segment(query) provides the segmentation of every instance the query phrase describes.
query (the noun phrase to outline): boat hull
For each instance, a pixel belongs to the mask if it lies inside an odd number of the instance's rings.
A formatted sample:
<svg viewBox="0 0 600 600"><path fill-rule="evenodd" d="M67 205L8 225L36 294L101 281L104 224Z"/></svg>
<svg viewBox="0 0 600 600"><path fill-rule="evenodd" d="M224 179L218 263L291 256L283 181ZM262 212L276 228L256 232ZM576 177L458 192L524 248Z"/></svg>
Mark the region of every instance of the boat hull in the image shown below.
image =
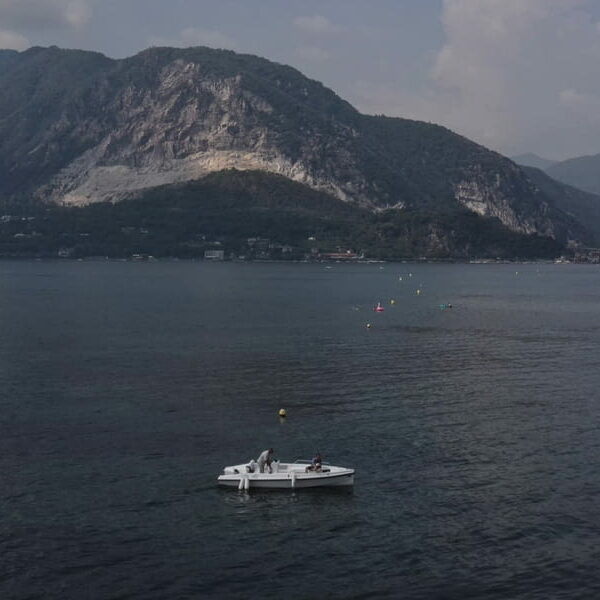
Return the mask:
<svg viewBox="0 0 600 600"><path fill-rule="evenodd" d="M345 487L354 485L354 471L350 469L343 469L338 472L308 473L275 473L271 474L265 473L225 474L218 477L218 485L242 489L300 489L322 487Z"/></svg>

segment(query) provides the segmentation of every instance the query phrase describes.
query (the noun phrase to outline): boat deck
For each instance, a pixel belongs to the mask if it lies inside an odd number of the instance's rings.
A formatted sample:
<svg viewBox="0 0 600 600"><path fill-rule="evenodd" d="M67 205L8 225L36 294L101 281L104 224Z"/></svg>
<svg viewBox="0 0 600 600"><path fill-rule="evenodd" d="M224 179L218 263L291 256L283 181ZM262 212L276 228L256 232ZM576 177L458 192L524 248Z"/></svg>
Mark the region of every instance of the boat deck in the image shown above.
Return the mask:
<svg viewBox="0 0 600 600"><path fill-rule="evenodd" d="M243 464L226 467L222 475L218 476L218 484L227 486L236 487L240 489L261 488L291 488L353 486L354 470L346 468L323 464L322 469L317 471L307 469L310 465L310 461L298 461L294 463L286 463L274 462L270 472L265 468L264 472L255 471L251 472L248 464Z"/></svg>

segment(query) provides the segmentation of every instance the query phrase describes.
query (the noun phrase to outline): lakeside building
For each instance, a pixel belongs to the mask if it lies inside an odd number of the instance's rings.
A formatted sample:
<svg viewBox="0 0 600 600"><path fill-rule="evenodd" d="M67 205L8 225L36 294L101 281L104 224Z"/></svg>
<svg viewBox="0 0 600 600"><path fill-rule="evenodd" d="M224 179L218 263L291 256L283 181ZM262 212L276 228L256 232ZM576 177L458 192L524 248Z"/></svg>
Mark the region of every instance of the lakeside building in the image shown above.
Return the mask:
<svg viewBox="0 0 600 600"><path fill-rule="evenodd" d="M353 261L358 260L363 257L352 251L348 250L349 251L342 252L320 253L318 257L322 260L347 261Z"/></svg>
<svg viewBox="0 0 600 600"><path fill-rule="evenodd" d="M225 257L225 253L224 250L216 250L212 249L214 250L206 250L204 253L204 259L207 260L223 261Z"/></svg>

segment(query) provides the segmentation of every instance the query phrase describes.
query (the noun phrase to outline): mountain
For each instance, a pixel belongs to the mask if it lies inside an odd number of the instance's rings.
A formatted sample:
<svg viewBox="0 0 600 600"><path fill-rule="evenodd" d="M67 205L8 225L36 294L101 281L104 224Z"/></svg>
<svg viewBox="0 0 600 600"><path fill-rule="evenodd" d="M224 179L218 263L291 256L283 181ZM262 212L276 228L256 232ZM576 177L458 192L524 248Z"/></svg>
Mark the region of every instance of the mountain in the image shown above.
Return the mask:
<svg viewBox="0 0 600 600"><path fill-rule="evenodd" d="M0 198L5 204L34 200L77 207L95 202L133 200L153 188L189 182L226 169L265 171L280 175L371 213L393 211L439 217L447 225L447 215L473 214L484 231L490 218L497 220L505 232L552 238L562 243L585 240L586 230L559 208L513 162L442 127L406 119L362 115L333 92L294 69L258 57L205 48L151 48L129 58L115 61L97 53L36 47L20 53L5 55L0 68Z"/></svg>
<svg viewBox="0 0 600 600"><path fill-rule="evenodd" d="M527 153L511 157L511 160L521 166L533 167L544 170L557 162L539 156L533 153Z"/></svg>
<svg viewBox="0 0 600 600"><path fill-rule="evenodd" d="M600 154L595 155L578 157L556 163L545 170L551 177L562 182L593 194L600 194Z"/></svg>
<svg viewBox="0 0 600 600"><path fill-rule="evenodd" d="M0 70L2 69L18 56L18 52L13 50L0 49Z"/></svg>
<svg viewBox="0 0 600 600"><path fill-rule="evenodd" d="M554 205L563 211L573 216L577 221L584 223L594 237L589 241L595 245L600 245L600 195L593 194L557 181L541 170L533 167L523 167L528 176L548 198L550 198Z"/></svg>

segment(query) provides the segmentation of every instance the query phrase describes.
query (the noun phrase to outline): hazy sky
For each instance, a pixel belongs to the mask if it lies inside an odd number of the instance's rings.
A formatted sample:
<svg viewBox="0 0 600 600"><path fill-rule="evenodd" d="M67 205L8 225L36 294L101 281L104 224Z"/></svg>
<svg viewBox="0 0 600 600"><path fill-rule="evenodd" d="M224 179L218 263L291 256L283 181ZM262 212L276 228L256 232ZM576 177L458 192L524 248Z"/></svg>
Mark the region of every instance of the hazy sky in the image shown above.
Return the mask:
<svg viewBox="0 0 600 600"><path fill-rule="evenodd" d="M22 50L33 44L97 50L113 57L125 57L151 45L204 45L251 53L294 66L331 88L363 112L406 117L439 123L491 148L509 155L531 151L555 159L600 152L600 0L0 0L0 47Z"/></svg>

